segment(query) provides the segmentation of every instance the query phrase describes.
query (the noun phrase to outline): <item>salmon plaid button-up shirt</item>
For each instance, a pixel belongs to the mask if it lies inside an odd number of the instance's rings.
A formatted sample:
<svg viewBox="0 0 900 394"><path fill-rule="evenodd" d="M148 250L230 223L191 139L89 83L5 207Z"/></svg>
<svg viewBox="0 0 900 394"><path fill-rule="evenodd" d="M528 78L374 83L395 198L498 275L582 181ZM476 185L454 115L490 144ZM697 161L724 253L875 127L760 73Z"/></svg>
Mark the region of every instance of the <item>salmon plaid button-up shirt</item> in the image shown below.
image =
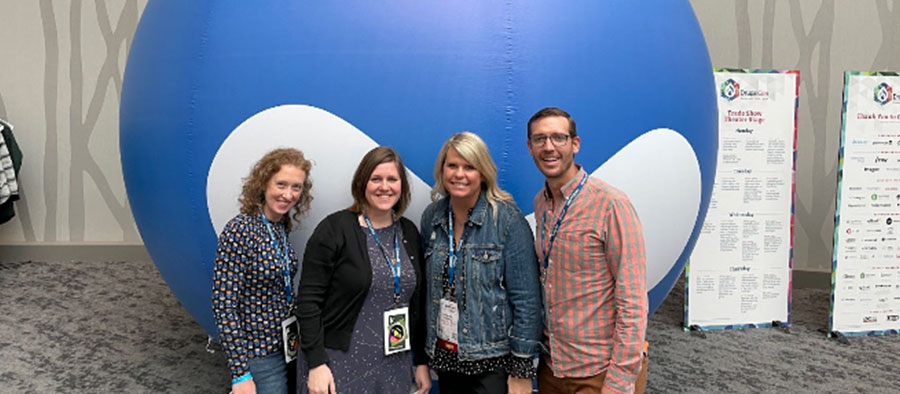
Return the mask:
<svg viewBox="0 0 900 394"><path fill-rule="evenodd" d="M599 179L589 177L578 196L572 202L561 224L552 248L548 266L544 268L544 255L551 233L567 197L573 193L586 172L580 168L576 176L561 189L563 198L554 205L546 186L535 198L536 249L541 266L547 338L545 344L550 351L548 366L556 377L590 377L606 371L604 386L616 392L632 393L640 367L647 322L648 307L644 245L641 226L633 207L625 194Z"/></svg>

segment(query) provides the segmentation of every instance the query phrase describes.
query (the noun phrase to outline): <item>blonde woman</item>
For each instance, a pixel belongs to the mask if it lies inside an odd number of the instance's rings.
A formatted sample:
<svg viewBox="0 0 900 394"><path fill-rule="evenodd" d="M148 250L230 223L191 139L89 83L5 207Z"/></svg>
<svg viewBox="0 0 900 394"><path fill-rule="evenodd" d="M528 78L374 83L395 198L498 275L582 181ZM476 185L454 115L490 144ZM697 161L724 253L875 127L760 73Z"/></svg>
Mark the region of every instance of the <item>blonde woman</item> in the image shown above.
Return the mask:
<svg viewBox="0 0 900 394"><path fill-rule="evenodd" d="M427 327L425 350L430 357L432 368L438 372L438 385L442 394L465 393L531 393L534 374L533 360L538 351L542 329L540 285L531 229L510 195L497 185L497 169L483 140L474 133L463 132L451 136L442 147L435 164L434 176L433 203L424 211L420 225L426 262L427 298L426 306Z"/></svg>

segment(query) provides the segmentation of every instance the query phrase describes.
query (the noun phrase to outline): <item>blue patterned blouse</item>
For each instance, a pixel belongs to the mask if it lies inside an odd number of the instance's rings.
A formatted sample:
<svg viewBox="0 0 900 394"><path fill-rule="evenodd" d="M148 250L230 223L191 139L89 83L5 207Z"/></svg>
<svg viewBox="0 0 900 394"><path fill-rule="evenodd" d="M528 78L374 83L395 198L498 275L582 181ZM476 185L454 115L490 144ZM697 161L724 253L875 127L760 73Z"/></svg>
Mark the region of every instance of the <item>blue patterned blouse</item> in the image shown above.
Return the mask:
<svg viewBox="0 0 900 394"><path fill-rule="evenodd" d="M282 350L281 323L289 314L291 305L288 301L282 258L282 240L286 239L284 223L272 223L273 239L260 215L240 214L228 222L220 235L214 269L212 304L220 340L225 350L233 378L238 378L249 372L248 359L263 357ZM287 241L289 260L290 279L297 273L297 256Z"/></svg>

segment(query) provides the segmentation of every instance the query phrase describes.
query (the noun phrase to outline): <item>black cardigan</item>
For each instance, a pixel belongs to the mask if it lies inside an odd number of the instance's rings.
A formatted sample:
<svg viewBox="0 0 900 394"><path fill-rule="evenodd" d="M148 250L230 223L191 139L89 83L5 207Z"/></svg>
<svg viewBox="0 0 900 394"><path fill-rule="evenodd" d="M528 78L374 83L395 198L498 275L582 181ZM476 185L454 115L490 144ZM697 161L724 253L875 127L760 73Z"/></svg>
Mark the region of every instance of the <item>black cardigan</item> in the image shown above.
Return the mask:
<svg viewBox="0 0 900 394"><path fill-rule="evenodd" d="M367 295L372 281L372 272L366 245L366 234L358 221L358 215L347 210L342 210L331 214L320 222L308 241L303 258L299 292L296 301L296 313L299 323L302 350L311 369L329 361L324 348L348 351L357 318ZM401 217L402 241L415 271L416 285L410 301L410 313L411 345L414 363L418 365L427 364L427 357L424 352L425 333L424 302L425 295L423 265L424 261L417 228L410 220Z"/></svg>

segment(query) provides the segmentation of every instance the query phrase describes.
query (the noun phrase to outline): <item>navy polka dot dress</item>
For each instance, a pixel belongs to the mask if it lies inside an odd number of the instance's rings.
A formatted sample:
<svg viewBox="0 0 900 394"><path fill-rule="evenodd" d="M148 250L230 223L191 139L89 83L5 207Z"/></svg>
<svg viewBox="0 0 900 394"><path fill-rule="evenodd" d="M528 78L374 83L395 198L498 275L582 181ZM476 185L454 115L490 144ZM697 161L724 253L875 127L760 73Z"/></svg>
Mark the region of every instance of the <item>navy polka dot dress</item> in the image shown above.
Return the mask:
<svg viewBox="0 0 900 394"><path fill-rule="evenodd" d="M369 231L364 229L366 235L368 255L373 274L372 283L355 325L351 342L347 352L325 348L329 359L327 363L335 380L337 393L368 394L384 394L409 393L413 383L411 351L384 356L383 329L383 312L398 307L408 307L408 303L416 284L415 273L405 249L401 246L401 294L399 304L395 305L393 279L388 262ZM386 250L393 252L394 233L401 230L398 222L393 225L377 230L378 236ZM308 394L308 368L304 357L298 357L298 394Z"/></svg>

